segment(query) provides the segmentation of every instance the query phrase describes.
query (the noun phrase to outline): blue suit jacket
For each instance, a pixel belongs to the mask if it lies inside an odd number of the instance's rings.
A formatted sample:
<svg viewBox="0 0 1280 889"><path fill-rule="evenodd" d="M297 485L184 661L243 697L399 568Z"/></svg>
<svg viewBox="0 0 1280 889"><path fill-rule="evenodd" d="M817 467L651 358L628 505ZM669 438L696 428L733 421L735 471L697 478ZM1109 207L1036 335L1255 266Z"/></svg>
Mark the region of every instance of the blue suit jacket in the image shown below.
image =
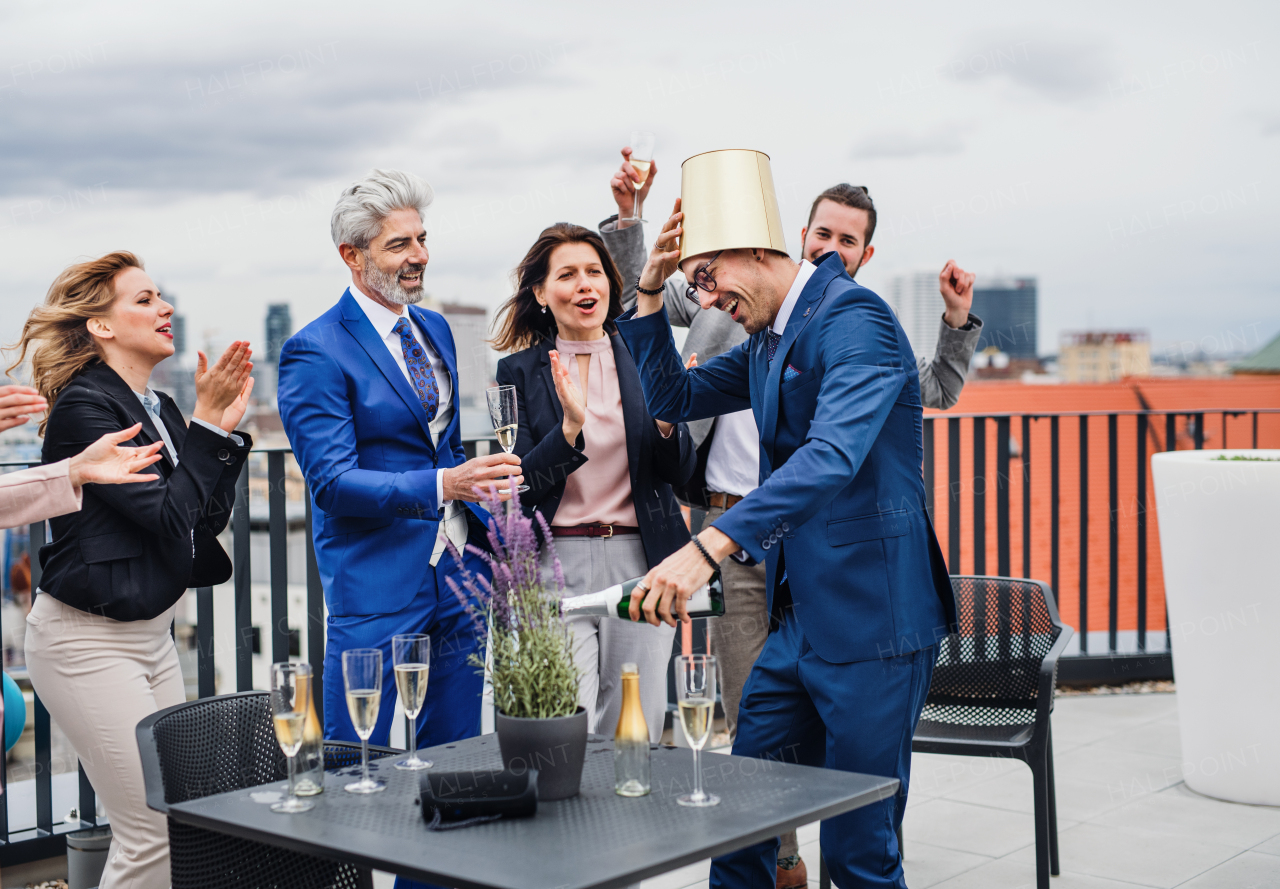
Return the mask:
<svg viewBox="0 0 1280 889"><path fill-rule="evenodd" d="M407 310L446 364L452 379L453 418L437 449L432 443L427 416L416 395L355 299L347 291L333 308L291 337L281 349L277 398L284 427L310 488L313 500L313 535L317 562L330 614L338 616L394 613L408 606L417 594L435 581L428 566L443 509L437 501L436 471L466 462L459 427L457 364L454 341L446 320L437 313L411 306ZM470 522L472 542L481 543L488 513L474 504L468 504L476 521Z"/></svg>
<svg viewBox="0 0 1280 889"><path fill-rule="evenodd" d="M955 626L955 605L945 564L926 511L922 473L922 411L915 358L906 336L886 302L848 277L834 252L822 258L795 305L770 369L764 331L691 371L685 370L673 343L665 311L636 320L632 311L618 319L618 328L636 358L650 413L668 422L687 421L752 408L761 431L760 486L714 524L767 567L770 612L783 562L795 611L815 652L829 662L839 663L898 655L934 644Z"/></svg>

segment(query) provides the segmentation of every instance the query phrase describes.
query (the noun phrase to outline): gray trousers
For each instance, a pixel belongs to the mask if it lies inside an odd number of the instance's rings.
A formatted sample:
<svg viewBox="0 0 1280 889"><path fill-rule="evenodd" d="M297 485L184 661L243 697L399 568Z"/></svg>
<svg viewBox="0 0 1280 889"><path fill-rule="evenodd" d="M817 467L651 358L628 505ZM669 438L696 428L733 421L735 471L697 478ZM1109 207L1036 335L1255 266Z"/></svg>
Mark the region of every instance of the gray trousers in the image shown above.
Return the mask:
<svg viewBox="0 0 1280 889"><path fill-rule="evenodd" d="M731 739L736 738L738 714L744 686L752 668L764 645L769 631L769 617L766 604L766 572L764 563L749 567L730 557L720 563L726 603L725 615L708 621L710 650L719 663L721 698ZM798 854L798 843L795 831L782 834L778 858L784 858ZM712 507L707 510L704 528L724 514L724 508Z"/></svg>
<svg viewBox="0 0 1280 889"><path fill-rule="evenodd" d="M667 703L667 673L676 628L603 617L585 617L568 620L574 639L574 656L580 675L580 704L588 711L589 731L612 736L616 729L622 703L621 666L634 661L639 668L641 700L652 742L660 741ZM563 537L554 539L566 584L566 595L589 593L647 573L648 568L640 535L632 534L607 538ZM541 565L545 581L551 582L552 570L549 553L545 549Z"/></svg>

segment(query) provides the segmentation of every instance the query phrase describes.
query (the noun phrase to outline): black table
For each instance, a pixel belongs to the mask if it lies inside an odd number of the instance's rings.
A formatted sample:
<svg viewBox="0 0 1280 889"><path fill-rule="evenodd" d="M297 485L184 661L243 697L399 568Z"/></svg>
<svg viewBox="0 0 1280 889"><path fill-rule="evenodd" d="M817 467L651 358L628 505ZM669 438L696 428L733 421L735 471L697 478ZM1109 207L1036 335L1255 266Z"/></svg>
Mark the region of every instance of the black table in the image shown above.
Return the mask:
<svg viewBox="0 0 1280 889"><path fill-rule="evenodd" d="M359 767L325 774L325 789L312 812L290 815L272 812L267 804L284 782L235 791L172 805L168 816L184 823L321 857L347 861L428 882L469 889L602 889L620 887L764 840L785 831L867 805L897 792L895 779L717 754L703 755L704 787L722 798L719 806L698 809L679 806L675 798L692 788L692 754L688 749L656 748L652 751L652 793L644 798L626 799L615 795L611 740L593 736L589 742L580 795L566 801L540 802L536 817L492 822L446 832L428 832L416 800L419 774L394 769L395 756L371 763L370 770L389 785L386 791L371 795L348 794L342 789ZM488 735L426 750L439 770L502 767L496 735Z"/></svg>

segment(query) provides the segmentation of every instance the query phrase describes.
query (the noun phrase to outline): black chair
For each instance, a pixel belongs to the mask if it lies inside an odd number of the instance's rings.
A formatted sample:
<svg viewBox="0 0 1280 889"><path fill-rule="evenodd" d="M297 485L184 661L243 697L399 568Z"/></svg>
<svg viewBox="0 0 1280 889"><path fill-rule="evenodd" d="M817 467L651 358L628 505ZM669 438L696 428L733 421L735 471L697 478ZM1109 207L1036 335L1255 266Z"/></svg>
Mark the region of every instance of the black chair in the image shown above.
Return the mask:
<svg viewBox="0 0 1280 889"><path fill-rule="evenodd" d="M1052 591L1046 584L1032 580L985 576L952 576L952 584L957 606L959 631L942 640L925 707L913 737L912 752L1018 758L1032 769L1035 818L1037 889L1048 889L1051 875L1059 874L1056 809L1050 717L1053 706L1057 663L1073 632L1059 618ZM819 872L822 889L830 887L824 861Z"/></svg>
<svg viewBox="0 0 1280 889"><path fill-rule="evenodd" d="M286 760L275 738L267 691L253 691L196 700L159 711L138 723L137 732L149 808L167 813L171 804L281 780L287 773ZM168 818L172 889L317 889L372 889L371 870L294 852L179 823ZM360 745L326 741L324 749L326 771L360 763ZM370 747L371 759L398 753L390 748Z"/></svg>
<svg viewBox="0 0 1280 889"><path fill-rule="evenodd" d="M924 711L913 738L913 752L1022 759L1032 770L1035 819L1037 889L1049 889L1049 876L1059 874L1056 804L1050 715L1053 709L1057 663L1073 633L1060 620L1049 585L1033 580L984 576L952 576L952 583L957 605L959 631L942 641Z"/></svg>

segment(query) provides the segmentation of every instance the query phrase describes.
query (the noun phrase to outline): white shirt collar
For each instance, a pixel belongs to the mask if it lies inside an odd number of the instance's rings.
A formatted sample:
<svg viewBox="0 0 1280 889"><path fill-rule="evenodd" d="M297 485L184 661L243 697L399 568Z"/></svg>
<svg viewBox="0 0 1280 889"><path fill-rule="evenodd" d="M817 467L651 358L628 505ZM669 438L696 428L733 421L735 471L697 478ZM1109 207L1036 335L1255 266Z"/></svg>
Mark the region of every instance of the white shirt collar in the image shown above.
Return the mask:
<svg viewBox="0 0 1280 889"><path fill-rule="evenodd" d="M351 294L377 332L380 338L385 340L391 333L395 325L402 317L408 319L412 325L413 321L406 306L403 314L397 314L364 294L356 284L352 283L348 289Z"/></svg>
<svg viewBox="0 0 1280 889"><path fill-rule="evenodd" d="M801 260L797 275L780 308L770 330L779 335L784 333L790 316L806 284L816 269L815 265L806 260Z"/></svg>

